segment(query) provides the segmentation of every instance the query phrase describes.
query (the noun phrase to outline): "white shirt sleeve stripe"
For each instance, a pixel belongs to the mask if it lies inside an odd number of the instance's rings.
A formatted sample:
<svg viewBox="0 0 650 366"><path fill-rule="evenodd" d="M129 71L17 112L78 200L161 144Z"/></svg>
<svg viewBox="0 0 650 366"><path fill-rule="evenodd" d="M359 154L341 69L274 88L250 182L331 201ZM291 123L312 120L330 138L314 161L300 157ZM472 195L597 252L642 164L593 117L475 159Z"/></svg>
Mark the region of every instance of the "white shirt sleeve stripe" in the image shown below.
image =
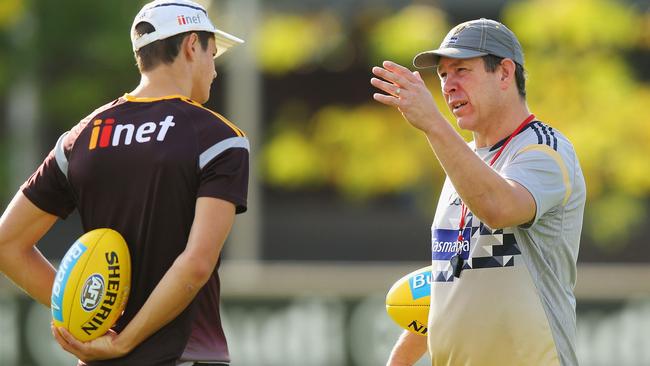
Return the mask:
<svg viewBox="0 0 650 366"><path fill-rule="evenodd" d="M68 178L68 161L66 156L64 152L63 142L65 138L69 132L66 132L60 136L55 146L55 158L58 166L62 173Z"/></svg>
<svg viewBox="0 0 650 366"><path fill-rule="evenodd" d="M200 154L199 159L199 168L202 169L211 161L222 153L226 150L232 148L243 148L249 151L249 142L247 138L243 137L232 137L219 142L206 150L206 151Z"/></svg>

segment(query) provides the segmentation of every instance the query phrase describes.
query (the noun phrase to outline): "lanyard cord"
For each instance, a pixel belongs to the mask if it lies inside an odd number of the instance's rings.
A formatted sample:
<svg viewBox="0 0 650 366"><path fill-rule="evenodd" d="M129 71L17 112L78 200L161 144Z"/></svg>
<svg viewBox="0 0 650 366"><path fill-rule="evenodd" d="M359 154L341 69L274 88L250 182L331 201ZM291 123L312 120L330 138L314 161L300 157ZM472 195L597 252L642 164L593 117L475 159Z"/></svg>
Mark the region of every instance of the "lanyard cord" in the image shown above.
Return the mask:
<svg viewBox="0 0 650 366"><path fill-rule="evenodd" d="M534 114L530 114L517 128L507 139L494 156L491 160L488 166L492 167L496 161L500 156L510 141L526 126L535 118ZM457 247L457 254L460 255L462 251L462 242L464 241L463 234L463 230L465 226L465 222L468 211L467 207L461 199L461 215L459 225L459 232L458 239L459 243Z"/></svg>

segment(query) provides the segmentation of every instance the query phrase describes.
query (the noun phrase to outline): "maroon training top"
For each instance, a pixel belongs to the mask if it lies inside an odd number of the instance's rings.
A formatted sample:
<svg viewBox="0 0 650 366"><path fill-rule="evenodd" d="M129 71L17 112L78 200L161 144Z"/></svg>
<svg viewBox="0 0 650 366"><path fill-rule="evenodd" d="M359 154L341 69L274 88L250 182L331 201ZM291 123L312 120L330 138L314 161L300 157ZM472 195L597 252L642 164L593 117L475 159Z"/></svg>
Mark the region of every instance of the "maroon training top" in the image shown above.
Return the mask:
<svg viewBox="0 0 650 366"><path fill-rule="evenodd" d="M246 210L249 158L249 143L243 132L223 117L185 97L141 98L126 95L95 111L62 136L40 167L21 188L25 196L41 209L63 218L78 208L84 232L99 228L111 228L121 233L129 246L132 262L132 278L131 291L125 311L114 328L118 333L124 328L142 306L155 287L180 253L185 249L195 212L196 198L201 197L215 197L234 203L238 214ZM174 365L185 351L184 359L219 361L230 361L219 315L219 279L216 268L214 274L192 304L176 318L138 346L127 356L119 359L88 363L90 365Z"/></svg>

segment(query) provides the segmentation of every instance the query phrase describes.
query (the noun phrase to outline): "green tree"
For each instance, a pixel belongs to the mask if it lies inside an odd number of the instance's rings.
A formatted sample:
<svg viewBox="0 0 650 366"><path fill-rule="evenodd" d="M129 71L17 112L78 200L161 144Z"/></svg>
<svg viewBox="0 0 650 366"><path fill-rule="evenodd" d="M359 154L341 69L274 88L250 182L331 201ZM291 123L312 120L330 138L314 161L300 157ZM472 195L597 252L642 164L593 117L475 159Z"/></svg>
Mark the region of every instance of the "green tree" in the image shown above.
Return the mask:
<svg viewBox="0 0 650 366"><path fill-rule="evenodd" d="M635 79L626 58L626 53L635 48L648 47L640 41L650 36L649 29L642 26L642 20L649 15L641 13L623 3L606 0L576 0L572 1L546 0L535 0L513 4L505 10L504 19L518 36L523 45L529 74L529 104L538 116L566 134L574 144L581 162L588 188L588 202L586 212L586 228L595 243L612 247L624 244L627 233L647 221L646 207L650 196L650 176L646 174L650 152L650 116L642 112L650 99L650 86ZM541 13L544 18L543 22L537 21Z"/></svg>
<svg viewBox="0 0 650 366"><path fill-rule="evenodd" d="M343 36L342 25L339 18L327 11L315 12L311 14L297 14L270 12L266 13L253 41L260 67L269 74L276 75L282 75L312 65L321 65L333 61L326 58L346 59L344 52L347 42Z"/></svg>
<svg viewBox="0 0 650 366"><path fill-rule="evenodd" d="M350 199L361 200L388 194L407 192L423 192L431 198L432 191L442 186L443 172L435 163L429 146L419 133L406 125L400 114L371 101L371 94L368 94L368 103L358 106L328 105L310 116L307 112L296 113L290 108L278 115L263 154L264 177L269 184L286 189L311 189L321 187L333 187ZM364 27L367 43L369 62L374 65L388 59L409 65L415 53L432 46L431 34L443 33L447 26L444 13L434 7L412 5L392 14L389 9L384 9L383 16L380 20ZM433 72L425 75L435 89L437 82L433 78ZM366 21L364 14L360 14L358 21ZM434 92L438 99L440 93Z"/></svg>

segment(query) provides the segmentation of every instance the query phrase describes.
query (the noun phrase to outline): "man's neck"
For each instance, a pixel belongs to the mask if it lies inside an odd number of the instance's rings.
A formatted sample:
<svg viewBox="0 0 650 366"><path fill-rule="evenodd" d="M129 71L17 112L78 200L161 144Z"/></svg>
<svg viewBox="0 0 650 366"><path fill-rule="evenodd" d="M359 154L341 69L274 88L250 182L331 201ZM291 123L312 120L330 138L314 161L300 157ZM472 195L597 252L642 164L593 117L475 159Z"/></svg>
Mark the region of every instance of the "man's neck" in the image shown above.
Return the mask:
<svg viewBox="0 0 650 366"><path fill-rule="evenodd" d="M191 98L191 92L192 88L191 81L186 77L180 77L184 74L173 65L160 65L153 70L142 73L140 83L130 94L137 97L155 98L173 95L180 95Z"/></svg>
<svg viewBox="0 0 650 366"><path fill-rule="evenodd" d="M509 113L502 113L498 116L496 116L487 121L481 123L485 128L480 131L476 131L473 133L475 142L477 148L492 146L511 135L517 128L530 114L527 106L524 104L520 107L509 110Z"/></svg>

